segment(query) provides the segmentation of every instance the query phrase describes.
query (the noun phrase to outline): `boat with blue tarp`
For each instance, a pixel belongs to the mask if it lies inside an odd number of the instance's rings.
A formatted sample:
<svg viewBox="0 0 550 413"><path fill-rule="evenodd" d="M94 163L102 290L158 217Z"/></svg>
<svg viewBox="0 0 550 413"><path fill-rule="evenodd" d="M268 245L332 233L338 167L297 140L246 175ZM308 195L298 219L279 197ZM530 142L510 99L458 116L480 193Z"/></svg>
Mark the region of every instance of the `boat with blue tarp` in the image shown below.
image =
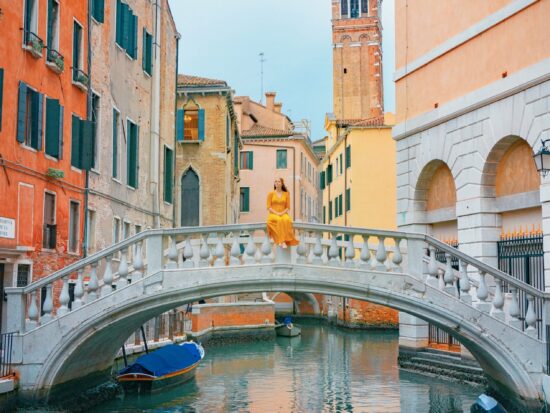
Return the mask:
<svg viewBox="0 0 550 413"><path fill-rule="evenodd" d="M294 325L290 316L286 316L282 324L277 324L275 327L276 334L279 336L288 337L295 337L301 334L301 330L298 326Z"/></svg>
<svg viewBox="0 0 550 413"><path fill-rule="evenodd" d="M118 382L124 387L125 391L142 393L145 392L151 392L171 386L180 384L194 377L194 373L196 368L205 355L204 349L200 344L190 341L180 344L171 344L163 347L151 353L142 356L138 358L131 364L119 371L117 377Z"/></svg>

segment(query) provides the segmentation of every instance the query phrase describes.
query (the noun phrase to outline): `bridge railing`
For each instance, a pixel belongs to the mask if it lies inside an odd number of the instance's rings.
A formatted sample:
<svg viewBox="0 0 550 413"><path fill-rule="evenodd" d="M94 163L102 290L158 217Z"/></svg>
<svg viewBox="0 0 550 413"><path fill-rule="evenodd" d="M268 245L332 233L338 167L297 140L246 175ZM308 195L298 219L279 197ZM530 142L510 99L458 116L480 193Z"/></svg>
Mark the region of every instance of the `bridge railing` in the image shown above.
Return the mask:
<svg viewBox="0 0 550 413"><path fill-rule="evenodd" d="M201 227L190 227L148 230L72 264L61 270L21 288L7 288L8 304L8 326L10 331L27 332L49 322L143 278L164 269L256 265L273 263L276 257L264 223ZM435 288L440 288L457 299L540 339L539 328L533 308L535 301L545 304L548 295L431 237L422 234L304 223L295 223L295 228L301 241L291 255L292 264L344 267L399 274L405 272ZM518 290L525 292L528 302L525 320L519 320ZM435 249L445 252L446 266L442 271L435 259ZM511 301L505 308L502 287L503 281L510 287ZM477 272L477 288L473 291L469 276ZM494 282L494 293L490 294L486 278L489 274ZM460 269L458 273L452 268L452 259L460 261Z"/></svg>

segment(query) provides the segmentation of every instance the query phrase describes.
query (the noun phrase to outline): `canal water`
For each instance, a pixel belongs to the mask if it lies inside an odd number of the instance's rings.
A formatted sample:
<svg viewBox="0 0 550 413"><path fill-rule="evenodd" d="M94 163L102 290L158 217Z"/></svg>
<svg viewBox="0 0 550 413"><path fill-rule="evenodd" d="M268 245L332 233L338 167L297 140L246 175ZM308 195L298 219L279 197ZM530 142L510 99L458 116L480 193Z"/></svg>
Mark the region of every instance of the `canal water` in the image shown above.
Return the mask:
<svg viewBox="0 0 550 413"><path fill-rule="evenodd" d="M199 412L368 412L383 413L388 412L421 413L469 412L470 407L482 390L468 386L399 370L397 365L398 347L398 336L396 332L377 332L344 330L325 325L302 325L302 336L293 338L277 337L269 341L206 345L206 357L198 368L194 379L181 386L153 396L119 397L95 408L92 412Z"/></svg>

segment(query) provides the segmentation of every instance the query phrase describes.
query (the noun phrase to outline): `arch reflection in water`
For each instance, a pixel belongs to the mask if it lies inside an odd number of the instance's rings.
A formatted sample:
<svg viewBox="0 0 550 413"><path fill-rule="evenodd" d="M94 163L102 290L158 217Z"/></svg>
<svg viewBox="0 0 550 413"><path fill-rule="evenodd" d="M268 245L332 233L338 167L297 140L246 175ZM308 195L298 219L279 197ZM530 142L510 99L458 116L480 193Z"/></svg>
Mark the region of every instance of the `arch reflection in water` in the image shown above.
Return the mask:
<svg viewBox="0 0 550 413"><path fill-rule="evenodd" d="M481 390L467 386L406 372L400 372L397 366L398 337L396 332L378 332L341 330L330 326L302 323L302 336L294 338L277 337L271 341L249 342L245 343L207 346L207 357L197 370L195 380L177 389L147 398L138 399L129 397L112 401L94 410L97 412L212 412L374 412L403 412L407 413L446 412L467 412Z"/></svg>

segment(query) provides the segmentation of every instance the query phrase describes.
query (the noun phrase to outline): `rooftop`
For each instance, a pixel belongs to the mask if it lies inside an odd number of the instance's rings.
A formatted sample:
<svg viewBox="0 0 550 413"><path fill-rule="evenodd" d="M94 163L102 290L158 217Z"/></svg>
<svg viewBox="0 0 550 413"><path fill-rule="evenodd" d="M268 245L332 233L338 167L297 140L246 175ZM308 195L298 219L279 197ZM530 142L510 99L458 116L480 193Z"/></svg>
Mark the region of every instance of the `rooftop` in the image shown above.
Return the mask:
<svg viewBox="0 0 550 413"><path fill-rule="evenodd" d="M226 87L228 86L226 82L222 80L205 78L203 77L189 75L179 74L178 77L178 85L187 86L219 86Z"/></svg>

